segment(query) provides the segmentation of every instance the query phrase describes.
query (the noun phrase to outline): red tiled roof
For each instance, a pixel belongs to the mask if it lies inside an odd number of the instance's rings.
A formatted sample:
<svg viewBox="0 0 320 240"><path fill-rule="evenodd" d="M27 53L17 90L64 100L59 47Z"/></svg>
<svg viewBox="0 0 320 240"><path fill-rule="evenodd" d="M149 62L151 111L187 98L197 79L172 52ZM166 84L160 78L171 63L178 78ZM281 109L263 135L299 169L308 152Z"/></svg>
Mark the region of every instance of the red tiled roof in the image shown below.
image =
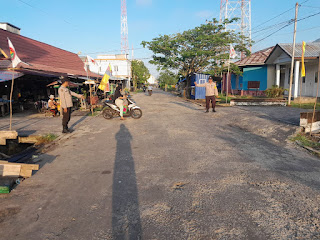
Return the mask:
<svg viewBox="0 0 320 240"><path fill-rule="evenodd" d="M88 76L84 69L84 64L77 54L37 41L11 32L0 29L0 48L9 56L10 56L7 37L9 38L14 46L18 56L22 61L27 63L31 65L21 63L17 66L22 70L25 69L41 71L53 73L56 75L66 74L80 76ZM93 73L89 73L91 77L101 77L98 75Z"/></svg>
<svg viewBox="0 0 320 240"><path fill-rule="evenodd" d="M251 54L250 56L236 62L235 63L236 65L241 66L259 65L264 65L264 63L265 61L272 51L274 47L269 47L269 48L261 50L257 52Z"/></svg>

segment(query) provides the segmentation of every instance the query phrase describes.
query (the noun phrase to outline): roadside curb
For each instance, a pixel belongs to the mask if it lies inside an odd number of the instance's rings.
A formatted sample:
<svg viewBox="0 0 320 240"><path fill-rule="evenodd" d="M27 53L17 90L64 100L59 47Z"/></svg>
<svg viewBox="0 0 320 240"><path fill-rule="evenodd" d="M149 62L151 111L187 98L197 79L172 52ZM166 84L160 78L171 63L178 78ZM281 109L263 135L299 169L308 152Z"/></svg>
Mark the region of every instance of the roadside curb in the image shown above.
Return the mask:
<svg viewBox="0 0 320 240"><path fill-rule="evenodd" d="M320 151L314 149L310 147L304 146L300 141L296 140L295 143L299 146L303 148L316 155L320 156Z"/></svg>
<svg viewBox="0 0 320 240"><path fill-rule="evenodd" d="M39 148L36 152L40 154L46 153L47 152L51 150L58 145L66 141L75 135L75 133L71 132L73 133L65 134L60 133L60 134L55 140L40 147ZM90 120L90 118L94 118L99 116L102 114L100 113L94 116L86 116L89 118L82 122L82 124L83 124Z"/></svg>

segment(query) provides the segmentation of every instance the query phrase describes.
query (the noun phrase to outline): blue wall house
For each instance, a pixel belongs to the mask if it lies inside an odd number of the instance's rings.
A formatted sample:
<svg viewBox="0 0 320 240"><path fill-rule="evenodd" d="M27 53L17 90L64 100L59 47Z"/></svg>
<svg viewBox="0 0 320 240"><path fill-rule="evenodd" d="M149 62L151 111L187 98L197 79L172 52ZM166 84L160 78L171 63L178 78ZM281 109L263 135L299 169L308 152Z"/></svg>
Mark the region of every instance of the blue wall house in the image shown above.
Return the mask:
<svg viewBox="0 0 320 240"><path fill-rule="evenodd" d="M274 47L271 47L266 49L253 53L249 56L235 63L237 65L241 68L243 72L243 76L239 76L232 74L231 77L231 89L233 94L256 95L264 95L264 90L271 87L274 85L275 79L275 65L273 64L268 65L264 63L272 51Z"/></svg>

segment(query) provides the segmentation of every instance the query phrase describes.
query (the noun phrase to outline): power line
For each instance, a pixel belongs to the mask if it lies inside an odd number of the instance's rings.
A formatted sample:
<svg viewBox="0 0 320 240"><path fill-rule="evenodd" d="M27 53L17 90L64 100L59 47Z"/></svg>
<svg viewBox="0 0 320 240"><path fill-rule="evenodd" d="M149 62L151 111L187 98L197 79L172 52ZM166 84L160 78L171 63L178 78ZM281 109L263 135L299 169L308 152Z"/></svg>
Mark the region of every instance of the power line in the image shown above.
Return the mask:
<svg viewBox="0 0 320 240"><path fill-rule="evenodd" d="M269 26L254 32L251 33L254 34L255 34L269 29L274 28L280 25L287 24L291 21L293 20L291 19L289 20L287 20L283 22L273 25Z"/></svg>
<svg viewBox="0 0 320 240"><path fill-rule="evenodd" d="M271 19L268 20L253 28L252 30L257 28L277 18L285 14L295 8L296 7L293 7L283 12L276 16L271 18ZM301 8L302 4L303 4L309 1L310 0L306 0L299 5Z"/></svg>
<svg viewBox="0 0 320 240"><path fill-rule="evenodd" d="M255 29L273 20L279 17L292 10L293 9L294 9L294 7L289 9L288 10L270 19L255 27L252 29Z"/></svg>
<svg viewBox="0 0 320 240"><path fill-rule="evenodd" d="M320 26L315 26L317 27L308 28L303 30L297 31L297 33L304 32L311 30L320 28ZM284 35L293 34L293 32L287 32L285 33L275 35L277 36Z"/></svg>
<svg viewBox="0 0 320 240"><path fill-rule="evenodd" d="M22 0L16 0L30 7L38 10L45 14L53 16L54 15L41 9L35 6L31 5L31 4L26 2ZM68 24L69 24L73 26L76 26L66 20L59 17L59 20L61 20Z"/></svg>
<svg viewBox="0 0 320 240"><path fill-rule="evenodd" d="M293 19L292 21L283 27L273 32L267 36L257 41L256 41L254 45L266 39L267 38L268 38L276 33L289 26L295 21ZM317 13L313 14L312 14L308 16L297 20L297 22L300 21L307 19L320 14L320 12Z"/></svg>
<svg viewBox="0 0 320 240"><path fill-rule="evenodd" d="M313 14L303 18L297 20L297 21L301 21L309 18L320 14L320 12Z"/></svg>
<svg viewBox="0 0 320 240"><path fill-rule="evenodd" d="M289 26L294 22L290 22L292 23L289 23L283 27L277 30L265 37L257 41L256 41L254 45L266 39L267 38L268 38L276 33Z"/></svg>
<svg viewBox="0 0 320 240"><path fill-rule="evenodd" d="M302 6L300 7L309 8L314 8L312 9L317 8L319 9L320 7L310 6L308 6L304 5L306 6Z"/></svg>

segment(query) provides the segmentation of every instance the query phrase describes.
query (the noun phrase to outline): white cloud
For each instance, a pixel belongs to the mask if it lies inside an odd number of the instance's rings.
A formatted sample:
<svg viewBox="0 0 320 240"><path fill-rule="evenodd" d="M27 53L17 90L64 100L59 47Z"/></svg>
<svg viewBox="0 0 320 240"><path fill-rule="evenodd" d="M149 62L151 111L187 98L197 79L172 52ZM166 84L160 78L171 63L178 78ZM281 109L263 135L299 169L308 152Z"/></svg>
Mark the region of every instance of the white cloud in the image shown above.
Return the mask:
<svg viewBox="0 0 320 240"><path fill-rule="evenodd" d="M219 16L214 16L214 12L209 10L202 10L204 11L199 11L195 13L196 16L203 19L208 19L209 21L209 17L211 19L215 17L215 18L219 18Z"/></svg>
<svg viewBox="0 0 320 240"><path fill-rule="evenodd" d="M147 6L152 5L152 0L136 0L137 5L143 6Z"/></svg>

